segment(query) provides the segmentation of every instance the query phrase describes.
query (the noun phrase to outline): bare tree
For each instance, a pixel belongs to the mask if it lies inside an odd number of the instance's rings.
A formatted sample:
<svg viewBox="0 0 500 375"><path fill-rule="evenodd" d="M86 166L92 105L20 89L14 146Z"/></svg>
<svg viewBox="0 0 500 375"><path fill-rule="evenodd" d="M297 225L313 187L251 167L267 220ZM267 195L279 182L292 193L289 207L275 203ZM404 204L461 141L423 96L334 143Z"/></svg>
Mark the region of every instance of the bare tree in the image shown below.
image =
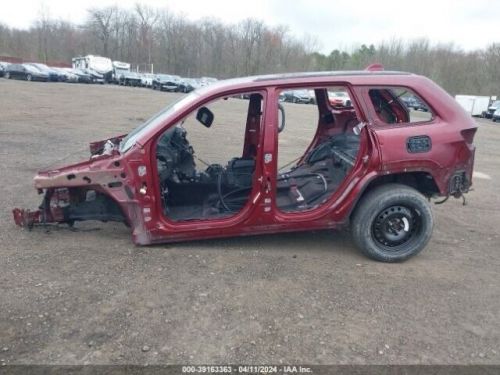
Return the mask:
<svg viewBox="0 0 500 375"><path fill-rule="evenodd" d="M112 24L113 18L117 12L117 8L113 6L114 7L96 8L92 8L88 10L89 15L88 26L95 34L99 40L102 44L102 54L106 56L109 54L109 44L112 33Z"/></svg>
<svg viewBox="0 0 500 375"><path fill-rule="evenodd" d="M234 25L225 24L214 18L193 22L166 9L159 9L137 4L132 10L116 7L89 8L87 21L82 26L51 18L47 8L41 8L37 19L29 30L20 30L0 25L0 54L47 62L55 60L71 61L72 56L83 54L100 54L111 58L136 64L153 63L156 71L187 76L215 76L221 78L265 73L316 70L337 70L362 69L372 62L380 62L388 69L409 71L430 77L441 85L452 94L463 93L500 95L500 43L494 43L482 50L465 52L453 44L434 45L427 39L410 40L392 39L376 45L359 44L348 50L334 50L327 54L318 52L320 45L314 37L306 35L302 40L294 37L286 26L270 27L258 20L248 19Z"/></svg>
<svg viewBox="0 0 500 375"><path fill-rule="evenodd" d="M38 46L38 58L42 61L46 63L49 57L48 54L48 47L51 31L51 26L50 13L48 9L45 4L42 4L38 12L38 16L35 22L35 29L37 34Z"/></svg>
<svg viewBox="0 0 500 375"><path fill-rule="evenodd" d="M140 48L139 59L142 59L151 65L152 59L153 39L154 35L153 31L155 26L159 19L159 13L154 9L144 5L137 3L135 6L135 12L138 17L138 24L139 44Z"/></svg>

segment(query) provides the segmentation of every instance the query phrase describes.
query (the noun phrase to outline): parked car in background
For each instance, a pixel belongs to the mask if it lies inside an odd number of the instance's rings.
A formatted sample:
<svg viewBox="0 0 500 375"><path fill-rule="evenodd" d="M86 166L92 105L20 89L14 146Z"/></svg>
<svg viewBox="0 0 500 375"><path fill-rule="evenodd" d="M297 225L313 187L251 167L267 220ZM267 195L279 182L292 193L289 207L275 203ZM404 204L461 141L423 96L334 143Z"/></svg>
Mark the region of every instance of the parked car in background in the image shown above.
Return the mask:
<svg viewBox="0 0 500 375"><path fill-rule="evenodd" d="M413 108L414 110L419 111L427 112L429 111L429 107L428 109L427 105L417 98L416 97L414 103Z"/></svg>
<svg viewBox="0 0 500 375"><path fill-rule="evenodd" d="M429 109L425 103L424 103L416 97L412 96L402 96L401 99L408 109L415 109L413 110L427 112L429 111Z"/></svg>
<svg viewBox="0 0 500 375"><path fill-rule="evenodd" d="M198 79L201 86L207 86L218 81L216 78L210 77L202 77Z"/></svg>
<svg viewBox="0 0 500 375"><path fill-rule="evenodd" d="M280 99L285 102L298 103L309 104L313 104L314 102L314 97L309 90L292 90L290 91L286 91L282 92Z"/></svg>
<svg viewBox="0 0 500 375"><path fill-rule="evenodd" d="M493 118L493 114L494 114L496 110L500 108L500 100L497 100L492 103L491 104L486 111L483 112L482 117L490 119Z"/></svg>
<svg viewBox="0 0 500 375"><path fill-rule="evenodd" d="M118 78L118 83L121 85L128 86L132 86L136 87L141 85L141 78L138 73L130 71L123 71L125 72L121 72Z"/></svg>
<svg viewBox="0 0 500 375"><path fill-rule="evenodd" d="M70 68L66 68L52 67L52 69L62 76L62 80L65 82L73 83L77 83L78 81L78 75L77 75L73 72L72 72Z"/></svg>
<svg viewBox="0 0 500 375"><path fill-rule="evenodd" d="M154 78L154 74L148 73L140 73L141 85L143 87L152 87L153 80Z"/></svg>
<svg viewBox="0 0 500 375"><path fill-rule="evenodd" d="M407 96L405 95L400 97L401 102L409 109L411 109L413 105L413 103L415 98L412 96Z"/></svg>
<svg viewBox="0 0 500 375"><path fill-rule="evenodd" d="M179 92L188 93L202 86L201 85L196 79L186 78L184 78L179 81L179 84L177 90Z"/></svg>
<svg viewBox="0 0 500 375"><path fill-rule="evenodd" d="M5 70L4 77L8 79L21 79L29 81L48 81L50 76L46 73L39 70L33 66L28 64L10 64Z"/></svg>
<svg viewBox="0 0 500 375"><path fill-rule="evenodd" d="M329 91L328 94L329 101L332 106L339 107L350 107L351 105L351 101L349 96L347 92L343 91Z"/></svg>
<svg viewBox="0 0 500 375"><path fill-rule="evenodd" d="M152 88L155 90L157 89L163 91L167 91L174 92L178 90L180 77L176 76L169 75L163 74L157 74L153 80L152 84Z"/></svg>
<svg viewBox="0 0 500 375"><path fill-rule="evenodd" d="M500 108L497 108L493 114L492 113L492 118L493 122L495 122L500 121Z"/></svg>
<svg viewBox="0 0 500 375"><path fill-rule="evenodd" d="M48 67L47 65L40 63L27 63L27 64L32 66L39 70L40 71L46 73L49 77L49 81L58 82L62 81L64 80L64 76L53 69Z"/></svg>
<svg viewBox="0 0 500 375"><path fill-rule="evenodd" d="M10 63L5 62L1 62L0 60L0 77L3 77L5 72L5 70Z"/></svg>
<svg viewBox="0 0 500 375"><path fill-rule="evenodd" d="M77 76L78 78L78 83L86 83L88 84L93 82L92 80L92 76L84 70L76 68L75 69L65 68L66 69Z"/></svg>

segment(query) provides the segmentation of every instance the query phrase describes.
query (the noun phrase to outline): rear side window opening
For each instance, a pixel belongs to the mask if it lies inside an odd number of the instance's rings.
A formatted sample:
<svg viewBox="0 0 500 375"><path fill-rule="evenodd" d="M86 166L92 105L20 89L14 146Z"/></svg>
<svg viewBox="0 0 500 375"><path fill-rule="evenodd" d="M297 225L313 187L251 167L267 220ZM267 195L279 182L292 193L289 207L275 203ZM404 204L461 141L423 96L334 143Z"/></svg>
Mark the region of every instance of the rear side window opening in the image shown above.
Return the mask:
<svg viewBox="0 0 500 375"><path fill-rule="evenodd" d="M428 122L434 120L434 114L428 104L417 94L409 88L405 87L378 87L369 89L368 94L371 103L378 120L383 124L415 124Z"/></svg>

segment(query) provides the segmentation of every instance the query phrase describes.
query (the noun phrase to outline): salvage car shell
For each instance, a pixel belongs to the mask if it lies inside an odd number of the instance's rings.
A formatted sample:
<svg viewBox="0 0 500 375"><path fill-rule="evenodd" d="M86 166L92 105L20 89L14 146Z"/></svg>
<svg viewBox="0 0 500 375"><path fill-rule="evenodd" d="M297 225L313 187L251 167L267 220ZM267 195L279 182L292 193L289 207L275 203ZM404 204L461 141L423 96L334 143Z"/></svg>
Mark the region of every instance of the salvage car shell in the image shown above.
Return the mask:
<svg viewBox="0 0 500 375"><path fill-rule="evenodd" d="M9 64L5 69L4 75L6 78L21 79L36 81L48 81L50 76L46 73L41 71L37 68L31 65L27 64Z"/></svg>
<svg viewBox="0 0 500 375"><path fill-rule="evenodd" d="M221 81L193 92L154 120L153 125L143 129L129 149L122 152L115 150L99 154L97 150L106 150L106 144L117 144L124 136L91 144L91 150L96 155L89 160L53 170L40 171L34 178L35 188L41 192L68 187L89 187L109 197L119 208L126 222L131 228L134 243L142 245L182 240L343 227L347 224L358 200L373 187L389 181L412 185L426 196L458 196L468 191L471 183L475 147L472 142L477 127L470 116L441 88L427 78L409 73L395 72L358 71L354 72L329 72L271 75ZM227 218L181 222L173 222L163 214L160 197L158 175L155 156L158 137L168 128L176 124L193 110L217 98L240 94L244 92L257 92L264 97L263 126L255 173L259 176L259 185L254 187L248 204L237 214ZM359 119L365 125L361 131L362 139L359 154L352 170L336 192L320 207L311 211L288 213L280 211L274 204L273 196L276 184L277 158L277 135L278 107L268 103L277 103L282 90L335 86L342 85L348 88ZM408 87L427 102L435 116L429 121L417 124L386 124L379 119L369 104L368 88L379 87ZM426 152L409 153L407 143L410 138L421 135L430 137L433 147ZM39 220L42 214L15 209L13 215L19 225ZM460 175L458 191L455 178Z"/></svg>

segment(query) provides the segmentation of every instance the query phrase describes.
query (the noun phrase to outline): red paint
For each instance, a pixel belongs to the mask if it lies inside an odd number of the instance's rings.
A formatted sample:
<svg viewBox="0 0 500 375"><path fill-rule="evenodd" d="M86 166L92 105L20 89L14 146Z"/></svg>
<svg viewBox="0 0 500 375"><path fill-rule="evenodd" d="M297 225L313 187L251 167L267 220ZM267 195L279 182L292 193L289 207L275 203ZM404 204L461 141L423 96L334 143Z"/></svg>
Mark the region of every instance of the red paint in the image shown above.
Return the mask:
<svg viewBox="0 0 500 375"><path fill-rule="evenodd" d="M383 176L416 172L424 172L431 176L439 190L436 195L447 196L451 177L456 171L465 171L470 186L475 148L472 142L476 124L446 92L427 78L407 73L397 74L382 71L376 66L364 72L340 72L312 74L253 77L218 82L199 91L200 95L193 100L185 103L164 118L160 124L144 132L133 147L122 154L115 150L108 155L101 155L84 162L55 170L41 171L35 176L35 187L41 191L55 191L50 196L50 202L41 211L31 212L14 209L14 219L18 225L25 226L45 220L55 222L61 221L57 200L57 188L89 188L107 195L118 204L132 230L134 242L141 245L154 243L195 239L340 227L346 224L358 200L370 183ZM155 153L157 138L167 129L201 105L217 98L251 91L261 93L264 99L264 124L262 129L246 135L244 154L256 153L255 183L248 204L237 214L231 218L174 222L163 216L160 198ZM319 104L319 111L333 110L340 121L347 121L354 116L368 125L363 129L359 154L353 169L327 203L311 211L292 213L281 212L273 205L276 180L278 101L279 91L294 88L313 88L340 85L347 87L355 109L335 109ZM435 115L431 121L417 125L381 123L371 106L367 87L404 86L410 88L428 103ZM424 153L408 153L406 146L408 137L427 135L432 139L432 150ZM310 147L339 129L323 127L320 120L317 133ZM104 142L96 142L90 147L93 152L103 147ZM247 121L247 130L257 127L250 115ZM264 163L265 154L273 155L272 162Z"/></svg>

